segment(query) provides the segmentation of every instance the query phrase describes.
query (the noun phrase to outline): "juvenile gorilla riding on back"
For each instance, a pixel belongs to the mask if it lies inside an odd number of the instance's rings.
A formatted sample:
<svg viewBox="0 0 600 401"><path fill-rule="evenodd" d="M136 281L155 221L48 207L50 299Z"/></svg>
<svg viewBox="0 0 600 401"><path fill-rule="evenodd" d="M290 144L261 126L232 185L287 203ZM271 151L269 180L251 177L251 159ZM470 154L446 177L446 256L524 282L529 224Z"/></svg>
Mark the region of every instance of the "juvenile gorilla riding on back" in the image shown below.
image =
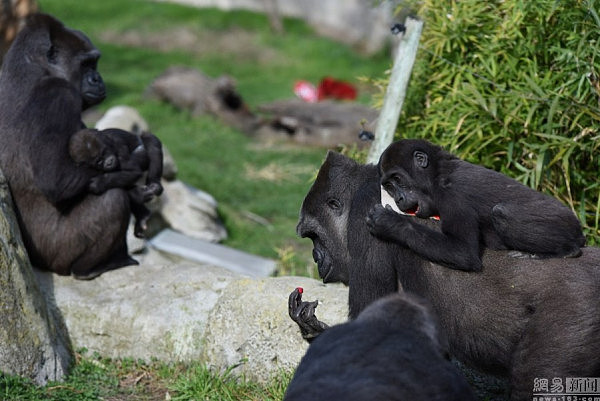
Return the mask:
<svg viewBox="0 0 600 401"><path fill-rule="evenodd" d="M468 271L481 271L481 256L484 247L522 251L517 256L542 258L579 256L586 241L579 221L573 212L554 198L525 186L515 180L495 171L463 161L429 142L421 140L401 140L390 145L381 156L379 163L382 186L394 200L400 210L424 218L439 216L441 223L441 232L433 230L412 217L399 214L382 206L375 206L369 216L369 225L373 234L385 240L389 240L408 247L426 259L456 269Z"/></svg>

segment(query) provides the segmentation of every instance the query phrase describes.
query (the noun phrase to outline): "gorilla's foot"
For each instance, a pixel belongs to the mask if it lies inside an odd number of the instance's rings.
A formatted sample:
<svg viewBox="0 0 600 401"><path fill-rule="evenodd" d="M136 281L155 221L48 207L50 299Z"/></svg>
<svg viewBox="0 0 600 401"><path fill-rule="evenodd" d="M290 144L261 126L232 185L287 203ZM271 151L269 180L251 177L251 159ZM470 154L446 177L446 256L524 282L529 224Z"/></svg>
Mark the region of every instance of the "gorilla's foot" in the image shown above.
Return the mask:
<svg viewBox="0 0 600 401"><path fill-rule="evenodd" d="M75 279L82 280L91 280L95 278L108 271L117 269L123 267L133 265L139 265L139 262L127 255L122 258L112 260L104 264L99 265L90 270L80 272L76 271L72 271L72 275Z"/></svg>

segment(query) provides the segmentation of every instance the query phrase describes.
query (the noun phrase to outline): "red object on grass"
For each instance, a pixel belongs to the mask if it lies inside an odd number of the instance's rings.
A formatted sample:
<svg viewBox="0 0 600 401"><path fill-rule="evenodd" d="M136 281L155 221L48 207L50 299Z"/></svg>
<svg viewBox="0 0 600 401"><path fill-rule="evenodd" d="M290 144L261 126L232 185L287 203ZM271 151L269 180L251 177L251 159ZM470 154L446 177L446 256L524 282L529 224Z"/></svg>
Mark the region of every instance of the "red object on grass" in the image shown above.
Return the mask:
<svg viewBox="0 0 600 401"><path fill-rule="evenodd" d="M357 91L354 86L347 82L335 79L331 77L324 77L319 84L317 88L317 94L318 100L329 98L340 100L352 100L356 99L357 95Z"/></svg>
<svg viewBox="0 0 600 401"><path fill-rule="evenodd" d="M357 96L357 91L354 86L349 83L329 77L324 77L316 88L311 82L303 80L297 81L294 86L294 92L298 97L307 102L312 103L325 99L348 100L355 100Z"/></svg>

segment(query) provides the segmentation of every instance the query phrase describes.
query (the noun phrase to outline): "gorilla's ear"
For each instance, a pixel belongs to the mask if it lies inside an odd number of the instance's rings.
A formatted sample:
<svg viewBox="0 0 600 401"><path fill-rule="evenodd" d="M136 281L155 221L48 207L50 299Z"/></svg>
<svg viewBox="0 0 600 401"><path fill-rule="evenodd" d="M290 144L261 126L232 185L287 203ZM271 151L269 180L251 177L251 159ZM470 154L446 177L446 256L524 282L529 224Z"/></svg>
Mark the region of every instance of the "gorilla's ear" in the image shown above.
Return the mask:
<svg viewBox="0 0 600 401"><path fill-rule="evenodd" d="M428 167L429 163L428 157L427 153L418 150L413 152L413 156L414 162L417 167L425 168Z"/></svg>

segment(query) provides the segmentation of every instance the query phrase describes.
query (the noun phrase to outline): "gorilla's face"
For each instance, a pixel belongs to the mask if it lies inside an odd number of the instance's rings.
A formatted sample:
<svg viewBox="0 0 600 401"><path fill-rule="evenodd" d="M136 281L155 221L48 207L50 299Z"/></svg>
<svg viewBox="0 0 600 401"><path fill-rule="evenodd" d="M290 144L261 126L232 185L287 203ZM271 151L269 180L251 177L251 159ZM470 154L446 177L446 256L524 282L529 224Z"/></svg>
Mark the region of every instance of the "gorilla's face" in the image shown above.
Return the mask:
<svg viewBox="0 0 600 401"><path fill-rule="evenodd" d="M325 283L332 282L341 282L348 285L348 268L350 257L347 239L348 218L352 199L351 195L356 191L341 183L350 181L344 178L352 174L353 169L357 166L354 162L336 153L330 152L322 166L314 183L303 202L297 227L297 232L300 237L312 239L313 245L313 257L318 267L319 274Z"/></svg>

